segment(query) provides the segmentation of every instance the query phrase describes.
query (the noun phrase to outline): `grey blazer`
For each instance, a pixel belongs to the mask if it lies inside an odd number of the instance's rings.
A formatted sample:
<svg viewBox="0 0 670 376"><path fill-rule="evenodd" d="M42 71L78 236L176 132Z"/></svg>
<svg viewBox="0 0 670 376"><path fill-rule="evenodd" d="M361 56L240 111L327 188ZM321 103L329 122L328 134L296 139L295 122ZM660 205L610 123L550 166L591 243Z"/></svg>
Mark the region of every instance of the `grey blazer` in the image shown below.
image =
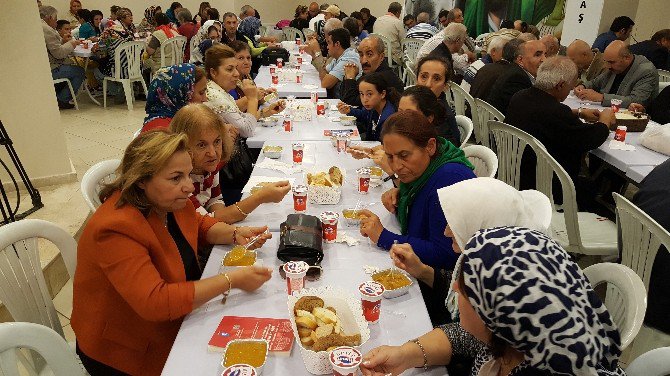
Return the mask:
<svg viewBox="0 0 670 376"><path fill-rule="evenodd" d="M604 94L604 98L601 105L607 107L611 105L610 99L620 99L623 101L621 107L626 108L632 103L639 103L646 106L658 93L659 85L659 76L656 68L646 57L639 55L634 55L634 59L628 72L621 83L616 94L608 94L611 88L616 75L612 72L608 70L604 72L591 81L586 82L583 84L585 88L589 88Z"/></svg>

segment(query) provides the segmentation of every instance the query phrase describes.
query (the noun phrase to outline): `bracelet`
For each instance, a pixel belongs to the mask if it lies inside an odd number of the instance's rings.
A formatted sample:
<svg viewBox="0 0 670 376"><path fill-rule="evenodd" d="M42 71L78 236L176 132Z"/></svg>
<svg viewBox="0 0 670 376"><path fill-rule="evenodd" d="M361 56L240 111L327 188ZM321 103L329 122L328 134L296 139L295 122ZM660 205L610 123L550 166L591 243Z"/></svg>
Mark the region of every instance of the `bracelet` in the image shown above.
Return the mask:
<svg viewBox="0 0 670 376"><path fill-rule="evenodd" d="M418 345L422 353L424 361L422 368L425 370L429 369L428 368L428 362L427 355L424 348L422 344L420 343L418 338L415 338L415 339L408 341L411 342L412 342Z"/></svg>
<svg viewBox="0 0 670 376"><path fill-rule="evenodd" d="M237 210L244 216L245 216L245 217L249 215L249 214L244 212L239 206L239 201L234 204L234 205Z"/></svg>
<svg viewBox="0 0 670 376"><path fill-rule="evenodd" d="M225 304L226 301L229 294L232 289L232 283L230 278L227 273L225 273L221 274L225 277L229 285L227 290L226 291L222 293L222 299L221 303L224 304Z"/></svg>
<svg viewBox="0 0 670 376"><path fill-rule="evenodd" d="M233 242L231 243L236 244L237 244L236 242L236 238L238 227L235 227L233 233Z"/></svg>
<svg viewBox="0 0 670 376"><path fill-rule="evenodd" d="M578 110L578 118L581 118L582 107L579 107Z"/></svg>

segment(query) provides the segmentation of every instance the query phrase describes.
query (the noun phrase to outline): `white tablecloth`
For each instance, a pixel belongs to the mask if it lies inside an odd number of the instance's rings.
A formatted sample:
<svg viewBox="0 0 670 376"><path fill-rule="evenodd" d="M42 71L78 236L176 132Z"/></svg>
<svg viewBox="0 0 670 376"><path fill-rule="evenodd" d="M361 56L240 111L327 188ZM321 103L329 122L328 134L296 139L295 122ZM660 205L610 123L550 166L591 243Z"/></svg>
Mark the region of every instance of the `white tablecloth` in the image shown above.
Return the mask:
<svg viewBox="0 0 670 376"><path fill-rule="evenodd" d="M88 49L84 48L83 44L79 44L74 48L73 53L74 56L87 58L91 56L92 52L92 48L94 44L93 42L89 42L89 47Z"/></svg>
<svg viewBox="0 0 670 376"><path fill-rule="evenodd" d="M320 98L327 98L327 92L325 88L321 87L321 81L317 70L311 64L311 57L307 54L302 54L303 62L301 69L303 73L302 83L288 82L281 82L277 85L272 84L270 72L268 66L261 66L255 80L256 84L261 87L266 88L272 87L276 88L281 98L291 95L301 98L309 98L312 91L317 91ZM289 50L289 54L296 51Z"/></svg>
<svg viewBox="0 0 670 376"><path fill-rule="evenodd" d="M639 142L640 132L628 132L626 138L626 143L635 146L635 150L631 151L612 149L609 147L609 143L613 138L613 131L607 139L598 149L591 150L591 154L596 156L608 164L622 172L634 182L639 183L653 168L668 159L668 156L649 149L643 146ZM573 108L585 107L603 109L598 103L580 101L577 97L570 95L563 103ZM658 124L650 120L648 124Z"/></svg>
<svg viewBox="0 0 670 376"><path fill-rule="evenodd" d="M335 148L329 142L305 142L303 165L306 171L288 176L277 170L259 168L258 166L266 157L261 153L251 176L262 176L295 178L296 184L306 184L306 172L321 171L326 171L332 166L338 166L343 172L345 176L340 203L333 205L318 205L308 203L306 214L317 215L328 210L340 213L345 208L355 208L360 201L360 207L368 208L380 217L383 225L392 232L400 233L398 220L382 206L380 197L383 192L393 187L392 182L387 182L377 187L370 187L368 195L362 195L357 192L356 183L356 169L375 165L370 159L356 160L347 153L338 154ZM284 221L287 215L293 212L292 194L288 193L279 204L263 204L237 225L252 226L263 226L268 225L271 231L278 231L280 223ZM283 146L282 156L279 160L288 163L292 163L292 141L268 141L267 145ZM362 142L357 144L370 147L379 144L378 142ZM346 228L348 233L358 233L358 228Z"/></svg>
<svg viewBox="0 0 670 376"><path fill-rule="evenodd" d="M349 130L355 130L356 126L344 126L337 122L333 122L328 119L330 117L338 117L342 116L339 112L328 109L325 116L314 116L311 121L293 121L293 132L285 132L282 124L272 127L264 127L259 124L255 132L254 136L248 138L247 143L250 148L261 148L266 141L330 141L329 137L324 136L324 130L329 130L331 129L340 130L344 129ZM338 100L325 100L330 103L330 108L334 108ZM355 136L352 140L360 140L360 136ZM297 101L310 101L307 99L297 99Z"/></svg>

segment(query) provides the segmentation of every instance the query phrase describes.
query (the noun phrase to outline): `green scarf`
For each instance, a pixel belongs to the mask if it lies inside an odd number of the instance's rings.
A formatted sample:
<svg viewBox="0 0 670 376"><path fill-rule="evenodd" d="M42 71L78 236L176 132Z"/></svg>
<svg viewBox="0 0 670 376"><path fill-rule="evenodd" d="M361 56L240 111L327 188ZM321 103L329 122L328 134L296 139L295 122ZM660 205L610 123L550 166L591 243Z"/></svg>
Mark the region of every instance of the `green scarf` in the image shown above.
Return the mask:
<svg viewBox="0 0 670 376"><path fill-rule="evenodd" d="M420 177L414 181L409 183L400 183L399 188L399 196L396 214L401 226L401 234L406 235L408 224L408 217L410 208L416 196L422 189L425 184L440 167L448 163L460 163L474 170L474 167L465 156L462 150L451 143L442 137L437 137L437 150L429 165Z"/></svg>

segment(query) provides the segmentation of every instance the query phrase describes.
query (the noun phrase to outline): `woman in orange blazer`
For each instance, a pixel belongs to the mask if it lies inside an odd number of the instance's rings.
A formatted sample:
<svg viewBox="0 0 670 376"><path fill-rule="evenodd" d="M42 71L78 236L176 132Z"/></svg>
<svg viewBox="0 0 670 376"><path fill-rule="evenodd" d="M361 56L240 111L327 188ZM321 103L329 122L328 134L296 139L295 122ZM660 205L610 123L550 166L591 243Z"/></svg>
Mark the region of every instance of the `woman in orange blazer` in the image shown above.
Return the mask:
<svg viewBox="0 0 670 376"><path fill-rule="evenodd" d="M103 203L90 219L79 241L74 286L73 309L71 323L77 338L77 351L90 375L160 375L184 316L199 306L234 287L248 291L256 290L271 277L271 269L251 267L201 280L196 251L201 243L244 244L252 237L265 232L266 228L235 227L197 213L188 198L194 187L188 175L192 168L185 135L175 135L159 130L140 135L127 148L114 182L103 188L100 196ZM256 246L261 246L270 235L264 233ZM224 137L223 124L214 124Z"/></svg>

